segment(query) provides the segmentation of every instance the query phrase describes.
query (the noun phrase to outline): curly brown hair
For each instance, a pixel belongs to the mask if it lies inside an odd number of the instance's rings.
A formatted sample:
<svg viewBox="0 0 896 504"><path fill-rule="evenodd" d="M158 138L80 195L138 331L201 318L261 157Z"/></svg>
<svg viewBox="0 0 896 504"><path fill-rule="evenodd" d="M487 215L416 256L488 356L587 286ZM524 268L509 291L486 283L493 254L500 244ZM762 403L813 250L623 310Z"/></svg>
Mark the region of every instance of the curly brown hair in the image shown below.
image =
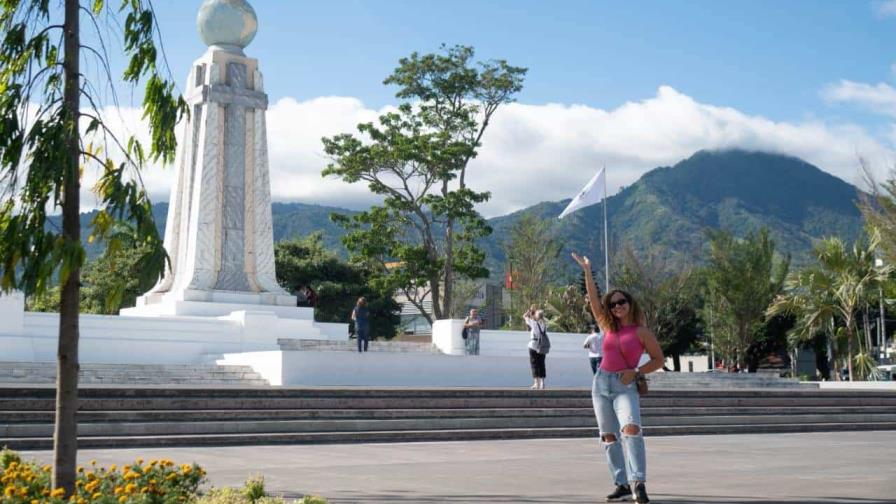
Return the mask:
<svg viewBox="0 0 896 504"><path fill-rule="evenodd" d="M630 314L634 322L639 325L645 325L646 321L644 314L636 300L627 292L620 289L612 289L601 298L602 312L604 316L599 322L601 326L606 327L614 332L618 332L620 328L620 321L613 315L609 305L612 298L615 294L619 293L627 300L630 307Z"/></svg>

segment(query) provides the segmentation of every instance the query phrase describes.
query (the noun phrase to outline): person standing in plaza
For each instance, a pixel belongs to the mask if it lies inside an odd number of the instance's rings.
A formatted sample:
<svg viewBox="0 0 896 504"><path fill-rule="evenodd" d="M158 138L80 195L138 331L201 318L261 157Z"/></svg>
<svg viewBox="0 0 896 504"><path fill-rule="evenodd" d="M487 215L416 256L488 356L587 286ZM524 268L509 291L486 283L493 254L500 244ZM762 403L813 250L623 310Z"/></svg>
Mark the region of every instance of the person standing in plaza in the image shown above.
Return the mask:
<svg viewBox="0 0 896 504"><path fill-rule="evenodd" d="M588 354L589 360L593 374L596 374L602 359L602 351L601 347L603 342L603 333L598 330L596 326L592 324L589 336L585 339L583 347L588 350Z"/></svg>
<svg viewBox="0 0 896 504"><path fill-rule="evenodd" d="M649 500L646 490L646 449L641 428L639 383L644 375L663 368L664 356L655 336L645 325L645 317L639 306L630 294L620 290L611 290L601 299L593 278L589 259L573 253L572 257L583 270L591 310L604 336L601 363L593 381L592 400L611 475L616 488L607 498L608 502L626 499L633 494L636 504L647 504ZM645 350L651 359L645 363L638 365Z"/></svg>
<svg viewBox="0 0 896 504"><path fill-rule="evenodd" d="M482 320L479 316L478 309L472 308L464 321L464 329L466 330L465 349L467 355L479 355L480 343L480 331L482 327Z"/></svg>
<svg viewBox="0 0 896 504"><path fill-rule="evenodd" d="M547 335L547 327L543 310L538 309L536 305L532 305L528 311L523 314L523 318L530 330L530 338L528 346L530 358L530 363L533 379L533 385L529 388L534 389L544 389L544 383L546 376L546 369L545 364L546 356L550 348L550 341Z"/></svg>
<svg viewBox="0 0 896 504"><path fill-rule="evenodd" d="M354 321L355 329L357 335L358 353L368 351L368 346L370 334L369 311L366 298L362 296L357 301L350 318Z"/></svg>

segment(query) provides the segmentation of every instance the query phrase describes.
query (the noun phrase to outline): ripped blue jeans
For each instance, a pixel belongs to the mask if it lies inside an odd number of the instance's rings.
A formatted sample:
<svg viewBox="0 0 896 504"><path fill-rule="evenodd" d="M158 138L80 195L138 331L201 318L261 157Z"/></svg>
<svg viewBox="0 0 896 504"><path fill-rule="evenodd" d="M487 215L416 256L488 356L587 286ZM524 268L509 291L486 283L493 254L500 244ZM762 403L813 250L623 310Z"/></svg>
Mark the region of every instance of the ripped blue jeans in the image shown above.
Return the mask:
<svg viewBox="0 0 896 504"><path fill-rule="evenodd" d="M598 369L594 377L592 392L592 401L600 432L603 447L606 453L610 473L616 485L625 485L635 481L646 482L646 452L641 425L640 400L634 381L627 385L622 384L619 373ZM628 425L637 426L637 434L628 434L621 431ZM615 439L607 443L605 435L613 435Z"/></svg>

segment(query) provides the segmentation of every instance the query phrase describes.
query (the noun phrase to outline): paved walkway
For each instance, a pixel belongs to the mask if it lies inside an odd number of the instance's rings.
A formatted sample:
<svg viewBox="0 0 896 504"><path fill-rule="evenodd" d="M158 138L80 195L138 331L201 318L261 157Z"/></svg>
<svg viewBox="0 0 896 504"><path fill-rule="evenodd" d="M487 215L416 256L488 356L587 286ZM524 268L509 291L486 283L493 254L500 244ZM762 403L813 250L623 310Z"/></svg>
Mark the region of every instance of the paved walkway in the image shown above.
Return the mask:
<svg viewBox="0 0 896 504"><path fill-rule="evenodd" d="M533 503L572 504L601 502L611 488L604 458L595 439L563 439L557 440L488 441L431 443L104 450L82 450L79 460L97 459L101 464L126 463L138 458L170 458L179 463L194 461L208 469L211 485L236 487L250 475L264 474L270 491L296 497L308 493L323 495L333 503L405 504L416 503ZM714 503L733 504L758 502L891 504L896 502L896 432L848 432L838 433L667 437L648 438L650 491L654 503ZM52 457L50 452L29 452L26 456L48 462Z"/></svg>

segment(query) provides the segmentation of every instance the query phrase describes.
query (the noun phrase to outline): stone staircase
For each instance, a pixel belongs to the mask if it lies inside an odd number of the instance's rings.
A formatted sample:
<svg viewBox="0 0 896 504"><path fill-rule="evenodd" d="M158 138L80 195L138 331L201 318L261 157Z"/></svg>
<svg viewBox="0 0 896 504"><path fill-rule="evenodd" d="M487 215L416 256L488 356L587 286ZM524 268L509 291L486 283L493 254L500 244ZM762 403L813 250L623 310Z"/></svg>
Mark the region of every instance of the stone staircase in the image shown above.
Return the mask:
<svg viewBox="0 0 896 504"><path fill-rule="evenodd" d="M357 352L357 340L285 339L277 339L281 351L342 351ZM369 341L368 352L408 353L441 353L432 343L409 341L375 341Z"/></svg>
<svg viewBox="0 0 896 504"><path fill-rule="evenodd" d="M86 448L326 443L390 442L571 437L595 437L597 433L589 391L582 389L561 389L534 391L524 389L318 388L190 388L170 387L92 387L80 389L79 446ZM896 430L896 392L771 389L763 390L655 390L643 400L644 431L647 436L868 430ZM19 450L48 449L52 446L54 388L43 386L0 386L0 444Z"/></svg>
<svg viewBox="0 0 896 504"><path fill-rule="evenodd" d="M650 390L665 389L772 389L791 388L817 389L818 385L814 383L801 383L798 379L788 378L781 378L775 374L751 373L731 373L703 372L691 373L669 372L655 372L648 376Z"/></svg>
<svg viewBox="0 0 896 504"><path fill-rule="evenodd" d="M261 386L270 384L249 366L225 365L160 365L138 364L97 364L81 363L80 368L79 381L80 385L175 385L198 386ZM56 362L0 362L0 384L56 384Z"/></svg>

